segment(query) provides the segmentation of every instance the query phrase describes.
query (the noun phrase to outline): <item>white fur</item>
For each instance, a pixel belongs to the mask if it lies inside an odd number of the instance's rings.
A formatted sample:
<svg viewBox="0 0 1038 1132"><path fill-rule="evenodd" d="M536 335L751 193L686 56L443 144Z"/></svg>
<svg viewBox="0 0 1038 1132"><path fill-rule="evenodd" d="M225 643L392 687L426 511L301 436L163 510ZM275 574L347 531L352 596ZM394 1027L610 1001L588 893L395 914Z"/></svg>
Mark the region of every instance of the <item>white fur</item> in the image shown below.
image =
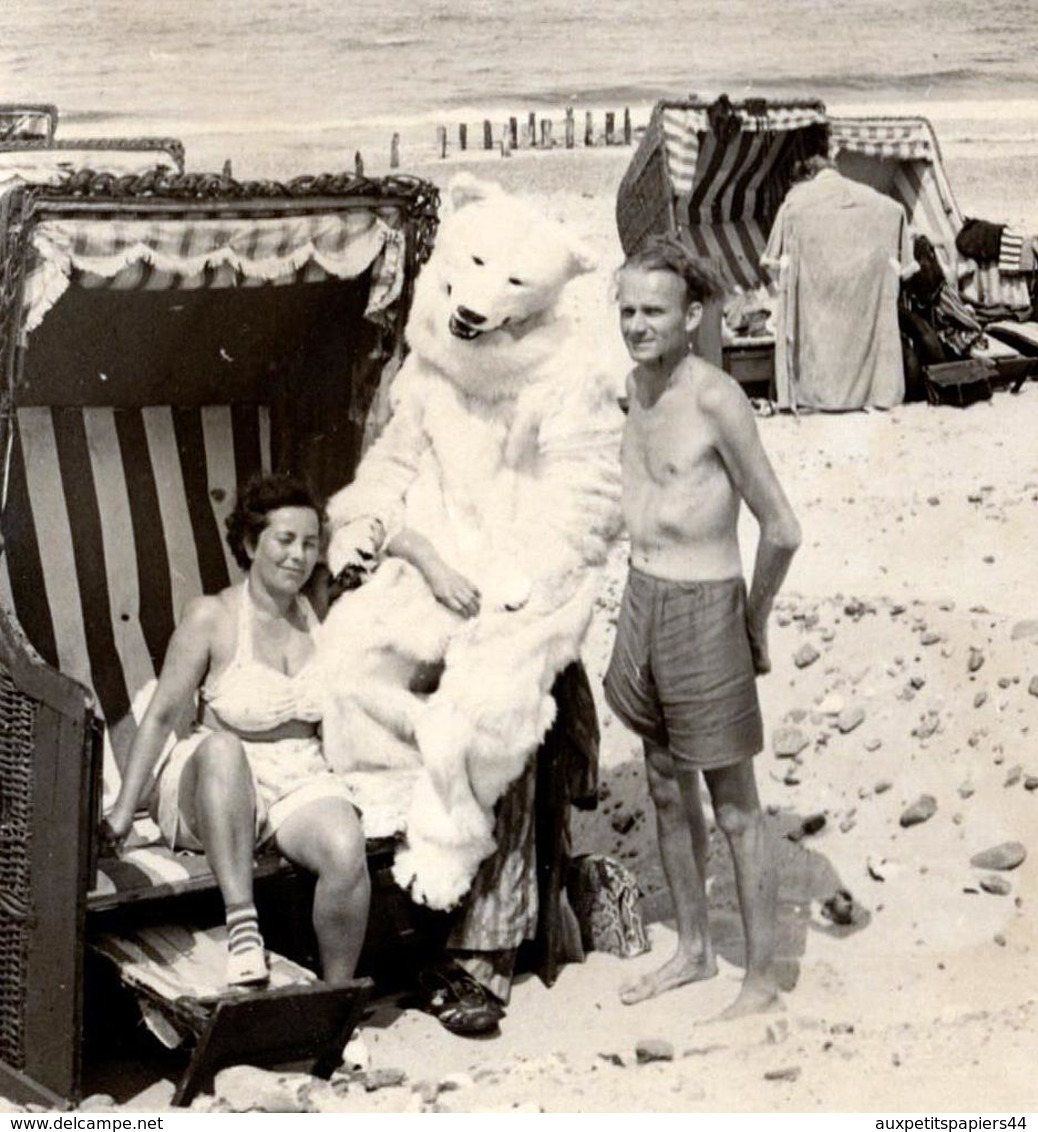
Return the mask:
<svg viewBox="0 0 1038 1132"><path fill-rule="evenodd" d="M405 525L427 536L447 562L469 578L481 591L481 614L467 622L438 603L418 571L403 562L387 559L367 584L336 602L323 628L320 648L332 695L324 734L329 757L340 770L420 761L423 768L408 815L407 845L397 856L395 876L417 898L437 908L452 907L466 892L481 861L494 850L492 807L522 770L555 718L550 689L556 674L578 655L589 622L595 585L589 569L603 562L607 543L619 528L619 434L622 421L607 374L594 364L595 346L579 339L557 308L565 284L591 265L563 228L497 188L462 175L448 191L453 210L441 227L434 254L419 276L406 334L411 350L391 389L392 414L384 431L362 460L355 482L335 496L328 507L334 533L328 559L334 573L370 542L377 518L388 537ZM446 668L432 696L412 690L427 665L443 660ZM451 333L452 319L483 331L469 340Z"/></svg>

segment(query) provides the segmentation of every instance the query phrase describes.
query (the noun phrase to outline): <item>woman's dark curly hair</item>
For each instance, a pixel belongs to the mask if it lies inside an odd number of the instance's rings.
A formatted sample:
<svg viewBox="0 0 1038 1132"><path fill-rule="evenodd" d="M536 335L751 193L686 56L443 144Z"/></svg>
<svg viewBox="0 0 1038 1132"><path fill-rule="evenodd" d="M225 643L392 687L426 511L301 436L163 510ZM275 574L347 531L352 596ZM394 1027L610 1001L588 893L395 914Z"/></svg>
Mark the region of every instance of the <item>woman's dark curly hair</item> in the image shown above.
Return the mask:
<svg viewBox="0 0 1038 1132"><path fill-rule="evenodd" d="M234 509L226 518L227 542L238 565L245 571L249 569L251 561L246 548L255 545L268 522L269 513L284 507L299 507L311 509L316 513L322 526L326 520L324 501L306 479L289 473L253 476L239 493Z"/></svg>

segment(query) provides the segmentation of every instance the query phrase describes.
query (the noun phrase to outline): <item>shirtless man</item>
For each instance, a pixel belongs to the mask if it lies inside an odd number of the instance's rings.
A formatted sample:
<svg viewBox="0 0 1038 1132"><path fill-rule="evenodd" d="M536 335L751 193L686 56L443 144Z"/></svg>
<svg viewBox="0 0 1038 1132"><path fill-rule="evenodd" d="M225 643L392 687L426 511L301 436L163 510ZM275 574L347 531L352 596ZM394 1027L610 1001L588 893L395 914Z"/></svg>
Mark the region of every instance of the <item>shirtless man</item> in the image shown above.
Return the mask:
<svg viewBox="0 0 1038 1132"><path fill-rule="evenodd" d="M699 773L705 778L716 819L731 849L746 943L746 974L738 997L722 1016L734 1017L768 1008L779 999L773 963L776 933L777 878L768 849L752 761L764 742L754 676L770 671L766 621L800 539L800 528L761 444L750 404L731 377L690 353L689 337L702 319L703 304L718 296L717 286L675 238L656 237L628 259L619 273L619 324L634 367L627 380L629 407L622 448L623 508L631 544L630 570L619 619L615 649L605 681L606 699L622 721L643 739L649 789L654 803L661 856L674 907L678 934L677 953L657 970L621 990L622 1001L633 1004L689 982L712 977L717 971L708 925L705 877L708 837L699 792ZM737 537L737 519L744 500L760 525L760 538L748 598Z"/></svg>

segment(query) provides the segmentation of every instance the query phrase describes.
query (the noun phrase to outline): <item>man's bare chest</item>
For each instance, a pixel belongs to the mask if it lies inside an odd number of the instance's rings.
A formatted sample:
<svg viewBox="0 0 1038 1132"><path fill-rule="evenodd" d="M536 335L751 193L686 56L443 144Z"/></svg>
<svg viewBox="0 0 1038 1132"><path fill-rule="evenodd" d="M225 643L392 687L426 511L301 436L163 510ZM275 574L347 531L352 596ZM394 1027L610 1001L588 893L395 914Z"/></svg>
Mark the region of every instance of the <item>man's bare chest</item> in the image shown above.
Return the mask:
<svg viewBox="0 0 1038 1132"><path fill-rule="evenodd" d="M623 463L627 474L650 480L661 486L679 484L687 488L696 488L709 480L719 472L717 455L711 440L701 422L690 420L687 414L660 412L658 405L652 413L632 405L623 439Z"/></svg>

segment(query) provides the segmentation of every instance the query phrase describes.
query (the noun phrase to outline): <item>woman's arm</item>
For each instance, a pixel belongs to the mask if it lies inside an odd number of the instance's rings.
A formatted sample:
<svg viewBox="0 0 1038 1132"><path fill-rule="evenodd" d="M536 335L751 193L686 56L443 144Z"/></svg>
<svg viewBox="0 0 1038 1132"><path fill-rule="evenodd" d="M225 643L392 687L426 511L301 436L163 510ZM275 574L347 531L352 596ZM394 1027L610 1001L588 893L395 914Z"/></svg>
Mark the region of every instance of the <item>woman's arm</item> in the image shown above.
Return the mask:
<svg viewBox="0 0 1038 1132"><path fill-rule="evenodd" d="M408 562L421 572L435 597L448 608L466 618L475 617L480 611L480 592L472 582L445 562L433 545L424 535L411 528L402 528L387 542L385 549L386 553Z"/></svg>
<svg viewBox="0 0 1038 1132"><path fill-rule="evenodd" d="M133 741L117 799L105 817L101 835L107 840L118 843L127 835L132 826L134 815L156 763L173 728L202 682L209 665L213 635L221 613L217 597L202 597L190 603L181 622L171 638L156 689Z"/></svg>

